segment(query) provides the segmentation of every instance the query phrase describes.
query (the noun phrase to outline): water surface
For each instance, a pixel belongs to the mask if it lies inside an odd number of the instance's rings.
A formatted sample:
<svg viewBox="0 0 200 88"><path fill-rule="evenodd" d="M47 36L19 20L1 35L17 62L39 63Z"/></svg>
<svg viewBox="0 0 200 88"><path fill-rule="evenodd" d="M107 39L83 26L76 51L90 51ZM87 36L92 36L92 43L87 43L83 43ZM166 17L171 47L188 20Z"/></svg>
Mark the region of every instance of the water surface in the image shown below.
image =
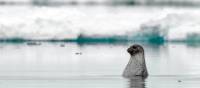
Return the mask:
<svg viewBox="0 0 200 88"><path fill-rule="evenodd" d="M200 68L199 63L200 61L198 52L200 51L200 47L197 45L191 45L182 43L178 44L170 43L161 45L145 44L141 44L144 46L147 66L150 75L147 79L143 80L139 78L137 79L124 79L121 75L129 59L129 56L126 50L133 43L119 44L88 44L66 43L42 43L30 45L29 43L12 44L6 43L0 43L0 86L8 88L24 88L22 87L31 88L62 88L66 87L75 88L127 88L170 88L168 87L177 88L198 88L200 83Z"/></svg>

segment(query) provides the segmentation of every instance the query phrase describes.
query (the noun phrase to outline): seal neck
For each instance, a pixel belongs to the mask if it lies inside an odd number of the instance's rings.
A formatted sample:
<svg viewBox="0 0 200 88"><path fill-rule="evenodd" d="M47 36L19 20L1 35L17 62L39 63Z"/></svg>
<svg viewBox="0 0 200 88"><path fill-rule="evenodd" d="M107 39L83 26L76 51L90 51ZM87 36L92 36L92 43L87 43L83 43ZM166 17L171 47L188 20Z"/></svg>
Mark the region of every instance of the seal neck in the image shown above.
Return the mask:
<svg viewBox="0 0 200 88"><path fill-rule="evenodd" d="M131 55L131 59L129 60L138 61L140 63L145 63L144 54L145 53L139 53L135 55Z"/></svg>

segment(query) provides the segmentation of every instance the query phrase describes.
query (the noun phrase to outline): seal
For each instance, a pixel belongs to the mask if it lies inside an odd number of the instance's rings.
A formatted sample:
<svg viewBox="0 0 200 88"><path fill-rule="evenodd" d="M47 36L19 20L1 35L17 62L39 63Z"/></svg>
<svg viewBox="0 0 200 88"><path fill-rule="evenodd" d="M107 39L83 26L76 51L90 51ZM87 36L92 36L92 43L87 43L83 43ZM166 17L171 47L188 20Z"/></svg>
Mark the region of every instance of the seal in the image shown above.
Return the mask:
<svg viewBox="0 0 200 88"><path fill-rule="evenodd" d="M128 78L139 77L137 76L144 78L146 78L148 76L148 72L146 66L145 60L144 51L143 47L137 44L130 46L127 50L127 51L130 55L131 57L123 73L123 77Z"/></svg>

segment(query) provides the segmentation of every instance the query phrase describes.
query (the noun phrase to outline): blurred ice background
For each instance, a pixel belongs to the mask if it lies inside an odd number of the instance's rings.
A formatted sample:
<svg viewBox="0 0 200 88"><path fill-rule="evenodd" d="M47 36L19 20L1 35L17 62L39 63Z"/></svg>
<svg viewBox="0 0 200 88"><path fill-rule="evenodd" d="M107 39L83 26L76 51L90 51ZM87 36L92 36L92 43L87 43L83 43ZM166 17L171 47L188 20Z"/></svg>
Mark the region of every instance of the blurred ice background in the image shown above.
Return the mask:
<svg viewBox="0 0 200 88"><path fill-rule="evenodd" d="M200 34L199 26L200 18L198 17L200 13L198 7L200 1L196 0L1 0L0 2L1 6L0 11L0 41L17 40L49 40L84 41L88 40L92 41L96 40L121 41L137 41L158 42L171 41L192 42L196 42L200 41Z"/></svg>

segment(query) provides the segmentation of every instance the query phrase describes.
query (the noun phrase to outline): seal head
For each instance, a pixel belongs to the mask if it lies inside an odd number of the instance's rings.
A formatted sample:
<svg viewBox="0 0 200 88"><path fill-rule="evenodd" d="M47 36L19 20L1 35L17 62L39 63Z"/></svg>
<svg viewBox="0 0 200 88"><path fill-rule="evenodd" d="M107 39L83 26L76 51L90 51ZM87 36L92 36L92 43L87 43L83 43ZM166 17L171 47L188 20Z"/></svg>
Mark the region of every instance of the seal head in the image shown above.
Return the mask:
<svg viewBox="0 0 200 88"><path fill-rule="evenodd" d="M133 45L127 49L127 51L131 56L135 55L139 53L144 53L144 48L143 50L142 46L135 44L137 45Z"/></svg>
<svg viewBox="0 0 200 88"><path fill-rule="evenodd" d="M127 49L127 51L130 55L131 57L128 64L125 69L123 75L124 77L128 78L137 77L135 76L139 77L138 76L145 78L149 75L148 74L145 61L144 50L142 46L136 44L131 46Z"/></svg>

